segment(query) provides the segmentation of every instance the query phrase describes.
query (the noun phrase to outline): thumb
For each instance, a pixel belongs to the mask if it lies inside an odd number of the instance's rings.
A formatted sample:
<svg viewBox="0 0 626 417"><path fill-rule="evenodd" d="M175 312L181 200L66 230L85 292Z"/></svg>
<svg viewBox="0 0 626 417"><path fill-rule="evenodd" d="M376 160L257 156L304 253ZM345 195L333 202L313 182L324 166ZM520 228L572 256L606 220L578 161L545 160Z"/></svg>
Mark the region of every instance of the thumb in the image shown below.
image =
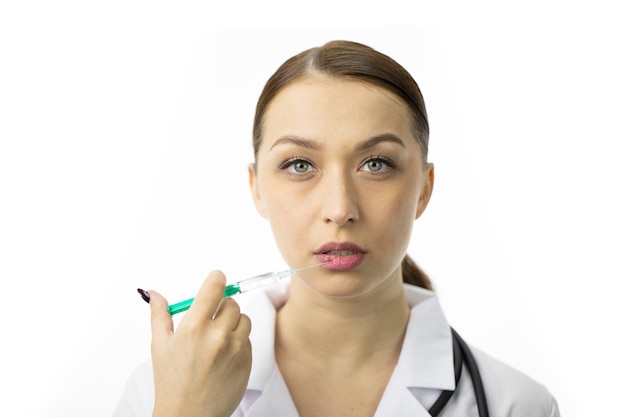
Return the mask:
<svg viewBox="0 0 626 417"><path fill-rule="evenodd" d="M150 301L149 303L151 311L151 327L153 340L166 338L172 335L174 330L172 318L168 310L168 305L167 300L156 291L151 290L149 291L150 297Z"/></svg>

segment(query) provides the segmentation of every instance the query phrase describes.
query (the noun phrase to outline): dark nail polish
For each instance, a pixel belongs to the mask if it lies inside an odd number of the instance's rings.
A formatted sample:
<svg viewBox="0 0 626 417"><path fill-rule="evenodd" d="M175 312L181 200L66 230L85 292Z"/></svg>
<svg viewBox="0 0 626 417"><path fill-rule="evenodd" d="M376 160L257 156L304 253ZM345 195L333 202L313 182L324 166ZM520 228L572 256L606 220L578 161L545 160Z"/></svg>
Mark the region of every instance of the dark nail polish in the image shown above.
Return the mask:
<svg viewBox="0 0 626 417"><path fill-rule="evenodd" d="M150 295L147 291L138 288L137 290L138 292L146 303L149 303L150 301Z"/></svg>

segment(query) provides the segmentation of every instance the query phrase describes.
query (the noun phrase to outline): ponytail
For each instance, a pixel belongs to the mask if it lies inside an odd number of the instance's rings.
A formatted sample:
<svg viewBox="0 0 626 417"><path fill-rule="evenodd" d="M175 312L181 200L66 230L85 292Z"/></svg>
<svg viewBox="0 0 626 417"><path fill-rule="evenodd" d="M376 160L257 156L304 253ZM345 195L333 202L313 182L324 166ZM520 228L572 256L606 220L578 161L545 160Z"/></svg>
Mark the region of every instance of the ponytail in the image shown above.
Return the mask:
<svg viewBox="0 0 626 417"><path fill-rule="evenodd" d="M424 288L430 290L434 290L431 282L429 278L417 265L407 254L404 258L401 265L402 269L402 274L403 282L409 284Z"/></svg>

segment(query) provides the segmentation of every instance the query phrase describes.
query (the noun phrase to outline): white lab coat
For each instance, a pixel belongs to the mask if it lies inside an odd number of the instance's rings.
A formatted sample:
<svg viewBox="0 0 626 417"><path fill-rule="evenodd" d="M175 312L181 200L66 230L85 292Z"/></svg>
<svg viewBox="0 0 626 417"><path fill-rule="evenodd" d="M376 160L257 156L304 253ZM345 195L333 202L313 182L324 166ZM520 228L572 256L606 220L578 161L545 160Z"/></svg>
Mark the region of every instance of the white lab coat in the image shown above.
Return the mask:
<svg viewBox="0 0 626 417"><path fill-rule="evenodd" d="M442 390L455 390L452 342L450 329L437 298L433 292L405 284L405 293L407 301L411 307L410 317L400 356L374 417L429 417L428 408L435 402ZM288 296L288 286L274 286L270 291L247 294L240 302L243 311L251 317L253 324L251 336L253 359L251 374L245 395L232 417L297 417L297 411L274 359L274 331L276 311L285 301ZM481 373L491 417L560 417L558 406L551 394L541 385L519 372L472 347L473 352ZM118 417L151 417L154 398L151 364L147 362L139 367L131 377L113 416ZM441 413L439 417L461 417L478 416L472 383L468 371L464 368L456 392Z"/></svg>

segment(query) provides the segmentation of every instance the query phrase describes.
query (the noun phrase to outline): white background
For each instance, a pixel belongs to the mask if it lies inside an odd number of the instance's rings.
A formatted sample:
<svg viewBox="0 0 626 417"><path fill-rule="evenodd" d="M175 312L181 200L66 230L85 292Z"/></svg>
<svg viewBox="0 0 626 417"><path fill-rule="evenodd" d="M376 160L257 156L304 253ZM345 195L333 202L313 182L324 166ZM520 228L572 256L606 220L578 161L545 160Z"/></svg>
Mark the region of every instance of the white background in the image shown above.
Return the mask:
<svg viewBox="0 0 626 417"><path fill-rule="evenodd" d="M624 16L616 1L489 1L375 2L365 1L267 2L176 2L127 0L103 2L3 2L0 8L0 288L3 314L0 354L0 416L109 416L133 367L149 357L149 309L135 291L137 287L158 289L173 302L193 295L209 270L222 269L232 280L286 266L274 247L268 225L255 212L248 193L246 166L251 160L250 133L255 102L264 82L282 61L299 51L339 37L360 41L391 55L412 73L424 92L431 122L431 159L436 165L436 187L430 207L416 225L410 253L434 280L450 322L471 343L544 383L559 401L563 416L615 415L622 407L625 367L623 280L625 276L624 166L625 110Z"/></svg>

